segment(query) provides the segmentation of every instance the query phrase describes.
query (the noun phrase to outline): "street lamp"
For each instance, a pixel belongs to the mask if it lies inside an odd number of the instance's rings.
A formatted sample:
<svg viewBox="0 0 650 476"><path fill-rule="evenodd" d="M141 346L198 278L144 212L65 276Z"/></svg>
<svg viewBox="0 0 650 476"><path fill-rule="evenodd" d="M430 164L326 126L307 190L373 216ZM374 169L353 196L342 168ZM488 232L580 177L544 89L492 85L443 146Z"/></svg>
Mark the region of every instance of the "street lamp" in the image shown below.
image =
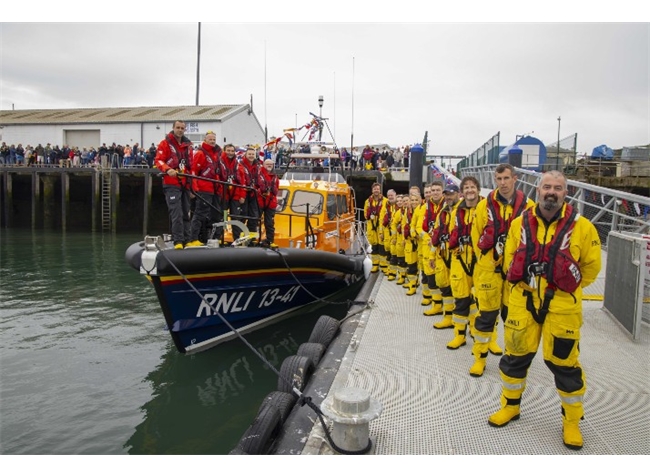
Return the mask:
<svg viewBox="0 0 650 476"><path fill-rule="evenodd" d="M319 111L319 116L322 122L322 109L324 101L323 95L319 95L318 101L320 112ZM323 122L319 123L319 141L321 141L322 137L322 123Z"/></svg>

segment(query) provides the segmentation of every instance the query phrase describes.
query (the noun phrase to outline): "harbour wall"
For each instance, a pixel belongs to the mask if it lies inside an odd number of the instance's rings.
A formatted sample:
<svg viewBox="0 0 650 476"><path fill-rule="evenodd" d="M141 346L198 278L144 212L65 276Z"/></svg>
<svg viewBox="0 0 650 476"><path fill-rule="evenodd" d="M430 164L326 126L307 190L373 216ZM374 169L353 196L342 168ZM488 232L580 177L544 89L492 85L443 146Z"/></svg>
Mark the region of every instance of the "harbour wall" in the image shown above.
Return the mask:
<svg viewBox="0 0 650 476"><path fill-rule="evenodd" d="M0 171L0 226L6 228L39 228L87 231L139 232L145 235L167 233L169 229L169 220L159 170L150 168L101 169L92 167L3 167ZM384 193L391 187L399 193L408 193L408 180L394 180L378 171L347 171L342 173L355 191L357 208L362 208L371 191L372 184L378 181L383 184Z"/></svg>

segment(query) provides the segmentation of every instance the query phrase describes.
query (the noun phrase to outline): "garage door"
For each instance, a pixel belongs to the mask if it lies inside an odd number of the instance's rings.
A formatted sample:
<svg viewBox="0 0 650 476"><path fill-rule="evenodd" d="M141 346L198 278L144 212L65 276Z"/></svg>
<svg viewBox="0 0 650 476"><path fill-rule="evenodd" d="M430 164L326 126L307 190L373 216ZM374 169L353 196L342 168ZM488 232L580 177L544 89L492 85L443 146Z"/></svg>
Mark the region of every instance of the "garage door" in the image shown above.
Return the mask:
<svg viewBox="0 0 650 476"><path fill-rule="evenodd" d="M96 148L100 146L100 130L65 130L65 144L71 147L87 148L94 147Z"/></svg>

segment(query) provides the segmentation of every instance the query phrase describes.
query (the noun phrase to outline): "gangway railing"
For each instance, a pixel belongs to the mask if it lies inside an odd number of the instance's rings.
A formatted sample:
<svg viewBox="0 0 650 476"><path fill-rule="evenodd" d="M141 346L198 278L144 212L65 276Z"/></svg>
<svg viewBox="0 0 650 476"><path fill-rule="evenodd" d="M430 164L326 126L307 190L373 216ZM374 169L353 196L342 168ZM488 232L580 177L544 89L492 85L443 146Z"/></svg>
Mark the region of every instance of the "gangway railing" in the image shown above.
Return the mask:
<svg viewBox="0 0 650 476"><path fill-rule="evenodd" d="M599 234L603 248L607 250L607 243L610 231L643 234L650 234L650 198L617 190L567 179L568 191L567 200L578 209L581 215L589 219L595 226ZM464 167L461 172L463 176L475 176L479 181L482 188L493 189L497 187L494 181L494 170L498 164ZM531 199L536 200L536 189L541 177L541 173L524 169L516 168L518 176L517 188L521 190Z"/></svg>

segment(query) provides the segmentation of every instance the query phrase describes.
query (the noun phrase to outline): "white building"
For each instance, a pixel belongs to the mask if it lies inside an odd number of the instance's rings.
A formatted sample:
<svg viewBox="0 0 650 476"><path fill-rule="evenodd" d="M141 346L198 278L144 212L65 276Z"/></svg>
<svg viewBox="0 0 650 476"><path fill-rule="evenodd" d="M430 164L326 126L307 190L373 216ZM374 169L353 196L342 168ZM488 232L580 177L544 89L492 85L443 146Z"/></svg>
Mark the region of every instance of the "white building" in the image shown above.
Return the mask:
<svg viewBox="0 0 650 476"><path fill-rule="evenodd" d="M132 145L136 143L144 147L149 147L152 143L156 145L171 131L175 120L183 120L186 124L186 136L196 144L200 144L206 132L212 130L216 135L218 144L222 146L230 142L236 146L255 145L263 146L265 142L264 130L249 105L204 105L196 106L114 108L53 109L33 110L0 110L0 143L30 145L46 144L96 148L104 144Z"/></svg>

